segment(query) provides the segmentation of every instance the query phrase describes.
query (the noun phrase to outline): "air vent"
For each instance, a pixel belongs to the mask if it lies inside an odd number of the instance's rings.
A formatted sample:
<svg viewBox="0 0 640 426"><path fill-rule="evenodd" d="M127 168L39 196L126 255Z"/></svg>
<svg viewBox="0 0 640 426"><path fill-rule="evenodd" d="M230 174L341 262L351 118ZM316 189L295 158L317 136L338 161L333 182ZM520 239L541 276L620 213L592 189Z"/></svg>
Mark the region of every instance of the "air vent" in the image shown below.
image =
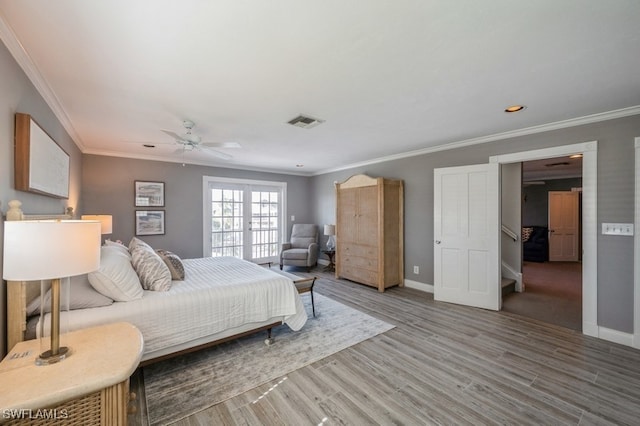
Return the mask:
<svg viewBox="0 0 640 426"><path fill-rule="evenodd" d="M287 122L294 126L303 128L308 129L316 126L324 122L324 120L317 119L307 116L299 115L299 116Z"/></svg>
<svg viewBox="0 0 640 426"><path fill-rule="evenodd" d="M568 162L556 162L558 163L553 163L545 164L546 167L550 167L565 166L570 165L570 163Z"/></svg>

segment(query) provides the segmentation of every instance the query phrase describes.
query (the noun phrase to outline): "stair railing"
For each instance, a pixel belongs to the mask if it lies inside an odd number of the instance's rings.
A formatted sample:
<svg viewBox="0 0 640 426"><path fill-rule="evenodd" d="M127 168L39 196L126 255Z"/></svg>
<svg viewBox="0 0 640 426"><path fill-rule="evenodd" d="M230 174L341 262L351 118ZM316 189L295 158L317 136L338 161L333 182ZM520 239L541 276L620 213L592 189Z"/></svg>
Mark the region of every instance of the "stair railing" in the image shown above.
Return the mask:
<svg viewBox="0 0 640 426"><path fill-rule="evenodd" d="M503 224L502 224L501 228L504 233L512 239L514 240L512 241L517 241L518 239L518 234L517 234L509 228Z"/></svg>

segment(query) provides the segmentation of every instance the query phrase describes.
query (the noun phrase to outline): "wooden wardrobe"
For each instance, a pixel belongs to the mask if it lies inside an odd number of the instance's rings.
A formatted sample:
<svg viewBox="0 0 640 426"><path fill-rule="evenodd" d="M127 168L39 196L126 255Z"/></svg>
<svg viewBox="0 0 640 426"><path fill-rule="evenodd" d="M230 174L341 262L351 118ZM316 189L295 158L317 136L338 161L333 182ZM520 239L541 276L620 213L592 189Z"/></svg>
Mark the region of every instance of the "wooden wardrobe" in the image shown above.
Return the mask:
<svg viewBox="0 0 640 426"><path fill-rule="evenodd" d="M344 182L336 184L337 211L336 216L336 277L347 279L375 287L382 293L387 287L396 285L403 286L403 181L381 178L376 178L363 175L354 175Z"/></svg>

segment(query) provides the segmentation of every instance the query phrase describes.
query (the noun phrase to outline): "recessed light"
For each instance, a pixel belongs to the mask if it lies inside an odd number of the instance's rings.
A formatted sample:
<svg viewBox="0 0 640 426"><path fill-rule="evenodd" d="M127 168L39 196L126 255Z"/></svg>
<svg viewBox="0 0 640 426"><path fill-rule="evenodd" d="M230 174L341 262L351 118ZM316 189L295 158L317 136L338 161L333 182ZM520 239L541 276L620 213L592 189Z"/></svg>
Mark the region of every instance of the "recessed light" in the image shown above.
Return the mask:
<svg viewBox="0 0 640 426"><path fill-rule="evenodd" d="M575 154L568 157L572 159L582 158L583 156L583 154Z"/></svg>
<svg viewBox="0 0 640 426"><path fill-rule="evenodd" d="M150 144L143 144L144 147L149 148L154 148L157 146Z"/></svg>
<svg viewBox="0 0 640 426"><path fill-rule="evenodd" d="M298 168L301 168L305 166L302 164L296 164L297 169Z"/></svg>
<svg viewBox="0 0 640 426"><path fill-rule="evenodd" d="M523 105L512 105L508 107L503 110L508 113L512 113L521 111L525 109L527 107Z"/></svg>

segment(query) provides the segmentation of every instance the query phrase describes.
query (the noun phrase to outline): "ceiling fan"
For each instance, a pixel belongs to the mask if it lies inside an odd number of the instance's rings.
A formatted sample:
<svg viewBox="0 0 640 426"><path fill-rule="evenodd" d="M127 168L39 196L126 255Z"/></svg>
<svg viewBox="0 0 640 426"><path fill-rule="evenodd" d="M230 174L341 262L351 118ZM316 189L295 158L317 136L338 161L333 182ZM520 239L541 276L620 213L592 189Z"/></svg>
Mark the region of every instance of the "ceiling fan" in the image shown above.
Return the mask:
<svg viewBox="0 0 640 426"><path fill-rule="evenodd" d="M177 144L182 145L174 153L182 153L182 154L196 150L200 150L221 159L228 160L232 158L232 156L226 153L211 148L241 148L240 144L233 142L202 142L201 137L192 133L192 130L195 126L195 122L188 120L184 120L183 125L186 130L185 134L180 135L172 131L166 130L160 130L164 133L172 137Z"/></svg>

